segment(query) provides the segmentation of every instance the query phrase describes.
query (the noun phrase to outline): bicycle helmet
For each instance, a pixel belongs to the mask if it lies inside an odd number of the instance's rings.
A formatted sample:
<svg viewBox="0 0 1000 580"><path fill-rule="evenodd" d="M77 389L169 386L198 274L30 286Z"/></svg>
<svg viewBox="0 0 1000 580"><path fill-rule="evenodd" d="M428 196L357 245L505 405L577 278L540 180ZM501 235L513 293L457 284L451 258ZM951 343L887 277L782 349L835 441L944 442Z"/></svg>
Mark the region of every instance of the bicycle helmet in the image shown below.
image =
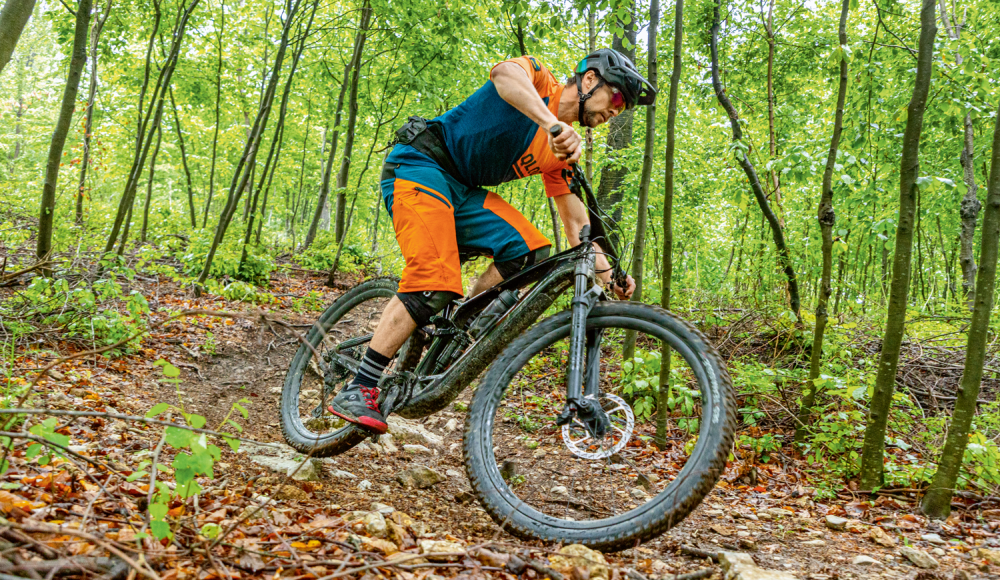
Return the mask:
<svg viewBox="0 0 1000 580"><path fill-rule="evenodd" d="M579 124L584 125L584 103L592 96L595 91L606 83L610 84L618 88L625 98L626 108L631 108L637 105L651 105L655 100L657 90L642 76L629 58L615 50L606 48L602 48L590 54L580 61L574 72L579 98ZM587 70L594 70L600 80L589 92L584 93L582 89L582 79Z"/></svg>

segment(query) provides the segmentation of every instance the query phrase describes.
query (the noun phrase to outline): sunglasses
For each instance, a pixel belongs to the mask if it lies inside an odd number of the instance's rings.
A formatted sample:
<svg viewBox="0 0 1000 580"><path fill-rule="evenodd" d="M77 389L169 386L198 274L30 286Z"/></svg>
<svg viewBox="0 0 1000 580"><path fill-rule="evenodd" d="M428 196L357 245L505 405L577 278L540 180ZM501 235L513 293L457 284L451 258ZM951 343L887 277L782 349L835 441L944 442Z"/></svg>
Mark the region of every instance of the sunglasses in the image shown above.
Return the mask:
<svg viewBox="0 0 1000 580"><path fill-rule="evenodd" d="M609 84L608 86L611 91L611 106L620 112L626 109L626 101L624 96L622 92L617 88Z"/></svg>

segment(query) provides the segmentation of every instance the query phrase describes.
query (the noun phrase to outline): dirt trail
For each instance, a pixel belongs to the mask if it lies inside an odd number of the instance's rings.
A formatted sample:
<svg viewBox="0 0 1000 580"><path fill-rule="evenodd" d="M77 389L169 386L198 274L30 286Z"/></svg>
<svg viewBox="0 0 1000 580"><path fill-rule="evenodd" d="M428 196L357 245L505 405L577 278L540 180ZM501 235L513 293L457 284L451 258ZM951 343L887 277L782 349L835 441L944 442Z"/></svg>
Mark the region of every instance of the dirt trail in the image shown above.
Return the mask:
<svg viewBox="0 0 1000 580"><path fill-rule="evenodd" d="M729 550L748 552L762 568L789 572L802 579L861 578L998 578L1000 565L989 566L968 554L974 543L997 548L997 536L986 531L951 538L949 534L962 526L951 521L943 528L912 514L913 504L884 504L863 515L854 532L829 530L823 518L829 513L844 513L842 502L818 503L806 495L792 497L800 486L780 485L794 492L760 491L742 486L716 489L693 514L663 537L613 557L651 571L653 576L697 570L704 562L676 550L681 544L710 551ZM298 482L247 460L247 454L226 451L215 477L228 479L230 487L250 482L262 493L290 483L308 492L314 502L327 506L332 515L371 508L373 502L384 503L425 523L431 535L476 543L486 540L510 541L469 494L470 487L462 463L460 444L465 414L451 409L419 421L428 430L442 437L443 443L427 452L408 453L397 439L395 454L365 444L339 457L323 460L319 482ZM176 354L172 362L183 370L180 387L157 380L155 372L135 377L134 386L150 395L134 402L132 412L142 413L158 401L177 403L178 392L187 410L207 416L209 426L218 425L238 400L247 399L248 420L243 421L245 436L263 442L282 442L277 409L285 370L299 343L289 332L275 334L245 320L207 328L203 322L178 326L154 339ZM430 467L448 478L442 483L423 490L403 489L396 480L396 473L417 464ZM309 290L321 291L327 304L340 294L323 287L318 278L287 285L277 282L272 292L293 299ZM934 570L920 570L899 553L903 542L933 556L941 566ZM877 513L895 546L881 546L868 538ZM297 313L282 307L283 318L292 325L309 325L318 312ZM158 289L163 295L179 291L167 285ZM937 533L943 540L921 539L927 533ZM867 556L873 562L853 563L858 556ZM205 331L214 332L207 346Z"/></svg>

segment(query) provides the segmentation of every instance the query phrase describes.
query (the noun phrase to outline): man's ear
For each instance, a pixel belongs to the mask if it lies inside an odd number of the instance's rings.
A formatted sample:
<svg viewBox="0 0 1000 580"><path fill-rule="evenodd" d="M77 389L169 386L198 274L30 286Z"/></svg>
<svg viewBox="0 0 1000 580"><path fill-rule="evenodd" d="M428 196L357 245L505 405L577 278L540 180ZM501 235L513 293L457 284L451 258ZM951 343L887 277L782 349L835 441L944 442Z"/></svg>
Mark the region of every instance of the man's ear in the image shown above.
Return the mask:
<svg viewBox="0 0 1000 580"><path fill-rule="evenodd" d="M592 70L588 70L585 74L583 78L582 87L584 93L588 92L598 83L596 71Z"/></svg>

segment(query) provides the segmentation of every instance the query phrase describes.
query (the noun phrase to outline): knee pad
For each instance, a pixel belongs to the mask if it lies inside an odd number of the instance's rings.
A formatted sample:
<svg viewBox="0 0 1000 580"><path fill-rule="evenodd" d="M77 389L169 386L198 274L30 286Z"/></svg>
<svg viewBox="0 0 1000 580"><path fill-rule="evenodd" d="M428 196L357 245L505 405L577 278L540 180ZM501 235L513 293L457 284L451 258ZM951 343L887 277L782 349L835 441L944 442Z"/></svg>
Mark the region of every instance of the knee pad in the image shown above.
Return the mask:
<svg viewBox="0 0 1000 580"><path fill-rule="evenodd" d="M417 292L397 292L396 295L402 303L419 328L425 326L433 316L439 312L451 301L462 296L448 291L419 291Z"/></svg>
<svg viewBox="0 0 1000 580"><path fill-rule="evenodd" d="M547 245L516 258L502 262L498 261L494 262L495 267L505 281L527 267L547 258L550 252L551 246Z"/></svg>

